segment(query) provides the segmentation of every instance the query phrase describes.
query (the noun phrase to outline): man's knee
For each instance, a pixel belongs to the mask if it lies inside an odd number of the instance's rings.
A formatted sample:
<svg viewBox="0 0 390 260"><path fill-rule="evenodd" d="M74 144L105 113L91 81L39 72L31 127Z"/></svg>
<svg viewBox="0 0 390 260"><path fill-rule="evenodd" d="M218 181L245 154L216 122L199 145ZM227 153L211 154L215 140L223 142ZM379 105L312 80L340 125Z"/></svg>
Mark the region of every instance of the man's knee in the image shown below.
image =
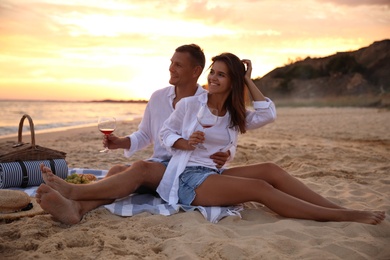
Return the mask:
<svg viewBox="0 0 390 260"><path fill-rule="evenodd" d="M129 166L123 165L116 165L112 167L111 167L107 173L106 177L107 177L117 174L126 170Z"/></svg>
<svg viewBox="0 0 390 260"><path fill-rule="evenodd" d="M136 193L146 193L150 194L157 195L156 191L155 191L160 182L163 175L165 171L166 166L162 164L157 162L139 161L132 163L131 171L136 171L139 179L143 180L140 182L141 186L137 189Z"/></svg>
<svg viewBox="0 0 390 260"><path fill-rule="evenodd" d="M147 167L147 162L142 160L138 160L140 161L136 161L131 164L131 167L135 169L139 168L140 169Z"/></svg>
<svg viewBox="0 0 390 260"><path fill-rule="evenodd" d="M157 162L142 161L138 161L132 164L132 170L136 171L141 177L143 180L143 185L145 185L153 187L157 187L159 183L161 180L166 168L164 164Z"/></svg>
<svg viewBox="0 0 390 260"><path fill-rule="evenodd" d="M157 162L141 161L135 161L131 166L132 170L134 170L138 172L140 174L148 176L153 175L158 175L163 174L165 170L165 166L162 164Z"/></svg>

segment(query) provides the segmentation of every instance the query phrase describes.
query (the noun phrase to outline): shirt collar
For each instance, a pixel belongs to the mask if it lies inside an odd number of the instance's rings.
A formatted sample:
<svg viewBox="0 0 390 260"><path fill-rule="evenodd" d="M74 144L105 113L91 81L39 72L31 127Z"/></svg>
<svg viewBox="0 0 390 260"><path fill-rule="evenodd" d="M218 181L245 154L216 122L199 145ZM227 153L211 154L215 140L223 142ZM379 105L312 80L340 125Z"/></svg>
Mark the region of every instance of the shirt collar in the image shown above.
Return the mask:
<svg viewBox="0 0 390 260"><path fill-rule="evenodd" d="M168 97L172 100L176 97L175 91L175 87L173 86L172 86L169 91L168 93ZM197 89L195 95L196 96L197 96L202 93L205 92L207 92L203 87L198 84L197 85Z"/></svg>

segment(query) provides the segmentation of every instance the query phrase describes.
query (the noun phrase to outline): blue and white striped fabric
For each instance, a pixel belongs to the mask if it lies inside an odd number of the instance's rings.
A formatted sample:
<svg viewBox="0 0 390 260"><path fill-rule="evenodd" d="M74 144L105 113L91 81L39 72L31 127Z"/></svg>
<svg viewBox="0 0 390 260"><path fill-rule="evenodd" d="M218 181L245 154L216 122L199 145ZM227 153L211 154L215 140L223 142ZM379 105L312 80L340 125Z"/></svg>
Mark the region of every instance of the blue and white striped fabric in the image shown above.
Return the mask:
<svg viewBox="0 0 390 260"><path fill-rule="evenodd" d="M216 223L223 218L227 216L237 216L241 218L241 214L239 212L243 210L243 207L240 205L236 206L224 207L210 207L194 206L174 205L170 205L162 199L149 194L134 194L124 198L120 199L111 204L103 206L107 209L112 213L116 215L123 216L132 216L143 212L147 212L153 214L158 214L167 216L172 215L179 212L181 209L185 211L193 211L198 210L209 222Z"/></svg>
<svg viewBox="0 0 390 260"><path fill-rule="evenodd" d="M64 179L68 176L68 167L65 159L55 159L53 160L30 161L12 162L0 163L0 189L3 189L13 187L20 187L37 186L43 183L42 175L39 166L42 163L48 167L51 168L54 173L61 178Z"/></svg>
<svg viewBox="0 0 390 260"><path fill-rule="evenodd" d="M146 212L153 214L158 214L166 216L172 215L177 213L181 210L190 211L198 210L209 222L216 223L223 218L227 216L236 216L241 217L240 211L244 210L241 205L226 207L210 207L175 205L170 205L159 197L154 196L150 194L133 194L129 196L115 201L114 203L102 206L112 213L116 215L127 217ZM81 174L82 173L90 173L95 175L99 179L103 178L107 174L107 170L86 169L78 168L69 168L69 175L75 173ZM31 196L35 196L36 190L38 186L33 187L28 187L24 189L20 188L12 188L10 189L22 190Z"/></svg>
<svg viewBox="0 0 390 260"><path fill-rule="evenodd" d="M152 214L158 214L166 216L174 214L178 212L180 208L178 207L174 207L166 203L159 197L154 196L150 194L133 194L121 199L116 200L114 203L103 206L114 214L121 216L132 216L144 212L148 212Z"/></svg>

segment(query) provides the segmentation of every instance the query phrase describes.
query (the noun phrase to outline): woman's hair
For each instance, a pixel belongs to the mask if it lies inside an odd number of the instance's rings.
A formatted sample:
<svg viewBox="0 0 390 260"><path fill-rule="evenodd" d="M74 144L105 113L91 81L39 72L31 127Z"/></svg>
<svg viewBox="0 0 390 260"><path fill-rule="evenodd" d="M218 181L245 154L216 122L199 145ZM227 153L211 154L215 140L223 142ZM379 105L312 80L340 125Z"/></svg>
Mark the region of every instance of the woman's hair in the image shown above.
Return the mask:
<svg viewBox="0 0 390 260"><path fill-rule="evenodd" d="M212 58L212 63L210 67L217 61L223 62L227 65L228 69L228 73L232 83L231 91L225 103L227 111L229 111L231 116L230 127L234 127L242 133L246 133L246 118L245 95L245 90L246 90L244 77L246 72L245 67L242 61L235 55L231 53L223 53Z"/></svg>

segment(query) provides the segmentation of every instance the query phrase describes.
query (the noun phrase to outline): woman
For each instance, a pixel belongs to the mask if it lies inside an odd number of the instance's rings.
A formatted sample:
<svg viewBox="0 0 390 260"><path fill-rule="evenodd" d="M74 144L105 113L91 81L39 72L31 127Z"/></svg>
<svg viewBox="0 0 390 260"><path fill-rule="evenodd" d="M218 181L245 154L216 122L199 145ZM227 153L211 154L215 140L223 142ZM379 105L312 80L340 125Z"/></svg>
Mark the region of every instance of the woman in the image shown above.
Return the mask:
<svg viewBox="0 0 390 260"><path fill-rule="evenodd" d="M245 133L247 129L258 128L275 120L276 114L273 102L262 94L251 79L252 64L249 60L241 60L232 53L222 53L212 59L212 63L208 79L209 93L198 97L191 97L183 99L178 103L174 112L165 123L160 133L162 143L173 155L162 180L157 190L161 197L171 204L180 204L198 206L220 206L233 205L250 201L255 201L263 204L280 215L285 217L323 221L351 221L372 224L379 224L385 217L385 213L381 211L362 211L347 209L337 205L311 190L301 182L273 163L267 163L236 167L221 170L209 159L209 155L218 150L227 150L232 145L236 145L238 134ZM218 119L217 124L203 131L199 131L196 115L201 106L218 109ZM254 111L248 111L245 107L245 90L248 90L253 100ZM206 149L195 148L198 143L203 143Z"/></svg>

